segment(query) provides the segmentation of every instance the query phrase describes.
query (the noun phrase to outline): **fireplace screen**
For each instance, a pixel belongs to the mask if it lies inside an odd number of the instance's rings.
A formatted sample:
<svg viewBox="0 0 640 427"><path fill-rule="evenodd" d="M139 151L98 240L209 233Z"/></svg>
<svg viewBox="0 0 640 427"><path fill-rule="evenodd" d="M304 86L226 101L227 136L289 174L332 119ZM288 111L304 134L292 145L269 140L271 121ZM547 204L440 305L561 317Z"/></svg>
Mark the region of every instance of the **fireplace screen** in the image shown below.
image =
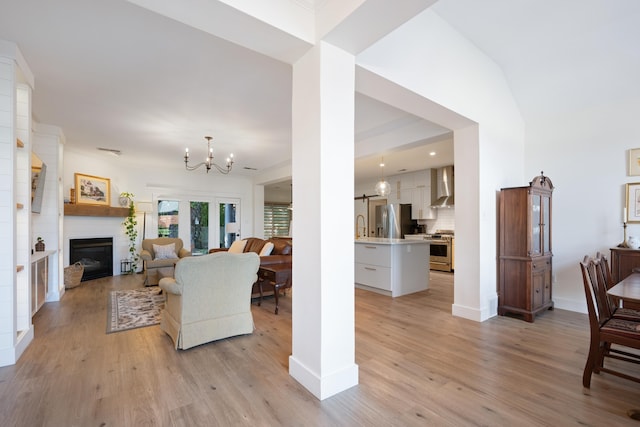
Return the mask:
<svg viewBox="0 0 640 427"><path fill-rule="evenodd" d="M70 265L79 262L84 266L84 272L81 281L84 281L113 275L113 238L91 238L87 239L70 239Z"/></svg>

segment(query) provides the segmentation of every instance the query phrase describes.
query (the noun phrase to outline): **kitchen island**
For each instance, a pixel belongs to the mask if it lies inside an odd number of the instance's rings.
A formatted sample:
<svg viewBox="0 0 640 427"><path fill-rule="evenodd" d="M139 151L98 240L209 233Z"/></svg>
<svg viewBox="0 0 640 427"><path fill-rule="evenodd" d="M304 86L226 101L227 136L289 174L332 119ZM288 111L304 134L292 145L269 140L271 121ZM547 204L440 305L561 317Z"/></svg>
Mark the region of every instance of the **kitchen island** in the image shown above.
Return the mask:
<svg viewBox="0 0 640 427"><path fill-rule="evenodd" d="M356 287L395 297L425 290L429 288L429 240L415 240L376 238L363 238L355 240L355 281Z"/></svg>

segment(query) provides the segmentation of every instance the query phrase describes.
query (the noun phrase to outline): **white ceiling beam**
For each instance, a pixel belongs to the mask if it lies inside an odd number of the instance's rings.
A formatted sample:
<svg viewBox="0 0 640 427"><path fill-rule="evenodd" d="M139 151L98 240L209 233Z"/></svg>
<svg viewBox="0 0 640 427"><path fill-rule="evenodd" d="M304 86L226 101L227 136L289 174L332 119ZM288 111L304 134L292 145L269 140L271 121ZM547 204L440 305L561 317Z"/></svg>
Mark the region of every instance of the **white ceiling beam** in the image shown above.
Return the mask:
<svg viewBox="0 0 640 427"><path fill-rule="evenodd" d="M134 4L231 42L290 64L294 63L317 41L324 40L350 53L356 55L437 1L435 0L404 0L400 3L387 0L332 0L316 3L315 9L305 2L286 0L257 1L253 0L184 0L180 2L149 0L127 0Z"/></svg>
<svg viewBox="0 0 640 427"><path fill-rule="evenodd" d="M19 72L21 73L19 77L34 90L35 84L34 76L26 61L17 45L14 43L0 40L0 55L14 60L18 66Z"/></svg>
<svg viewBox="0 0 640 427"><path fill-rule="evenodd" d="M404 0L400 1L378 0L330 0L316 11L317 38L324 40L354 55L358 54L392 31L435 3L438 0Z"/></svg>
<svg viewBox="0 0 640 427"><path fill-rule="evenodd" d="M361 66L356 65L356 83L355 87L357 92L401 110L419 117L443 127L452 130L464 128L474 123L474 122L396 83L390 81L376 73Z"/></svg>
<svg viewBox="0 0 640 427"><path fill-rule="evenodd" d="M179 1L127 0L136 5L231 42L287 63L293 63L311 47L315 39L314 13L300 4L286 0L255 1L243 0L185 0Z"/></svg>

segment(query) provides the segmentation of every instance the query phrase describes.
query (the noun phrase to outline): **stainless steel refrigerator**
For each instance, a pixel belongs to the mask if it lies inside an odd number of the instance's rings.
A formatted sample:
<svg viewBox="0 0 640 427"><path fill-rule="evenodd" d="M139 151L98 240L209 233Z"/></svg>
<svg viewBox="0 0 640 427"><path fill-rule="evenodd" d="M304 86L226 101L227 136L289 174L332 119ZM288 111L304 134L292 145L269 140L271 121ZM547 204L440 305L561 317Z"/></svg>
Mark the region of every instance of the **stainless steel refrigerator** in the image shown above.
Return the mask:
<svg viewBox="0 0 640 427"><path fill-rule="evenodd" d="M411 219L411 204L390 204L384 205L376 206L375 216L375 222L376 226L375 233L375 237L402 239L405 234L411 234L416 226L417 222Z"/></svg>

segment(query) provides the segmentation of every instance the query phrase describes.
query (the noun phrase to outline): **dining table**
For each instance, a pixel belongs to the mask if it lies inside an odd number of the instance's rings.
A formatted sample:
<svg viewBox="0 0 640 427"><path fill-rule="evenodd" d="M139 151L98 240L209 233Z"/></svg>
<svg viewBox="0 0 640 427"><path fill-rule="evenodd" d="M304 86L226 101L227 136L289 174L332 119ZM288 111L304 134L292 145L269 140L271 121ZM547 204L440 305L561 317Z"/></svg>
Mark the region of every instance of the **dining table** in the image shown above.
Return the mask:
<svg viewBox="0 0 640 427"><path fill-rule="evenodd" d="M640 272L634 272L615 285L608 289L607 293L616 298L623 301L623 306L628 308L639 309L640 307Z"/></svg>
<svg viewBox="0 0 640 427"><path fill-rule="evenodd" d="M636 309L640 309L640 272L634 272L615 285L608 289L607 294L612 296L621 300L624 307ZM629 409L626 415L635 420L640 420L640 409Z"/></svg>

